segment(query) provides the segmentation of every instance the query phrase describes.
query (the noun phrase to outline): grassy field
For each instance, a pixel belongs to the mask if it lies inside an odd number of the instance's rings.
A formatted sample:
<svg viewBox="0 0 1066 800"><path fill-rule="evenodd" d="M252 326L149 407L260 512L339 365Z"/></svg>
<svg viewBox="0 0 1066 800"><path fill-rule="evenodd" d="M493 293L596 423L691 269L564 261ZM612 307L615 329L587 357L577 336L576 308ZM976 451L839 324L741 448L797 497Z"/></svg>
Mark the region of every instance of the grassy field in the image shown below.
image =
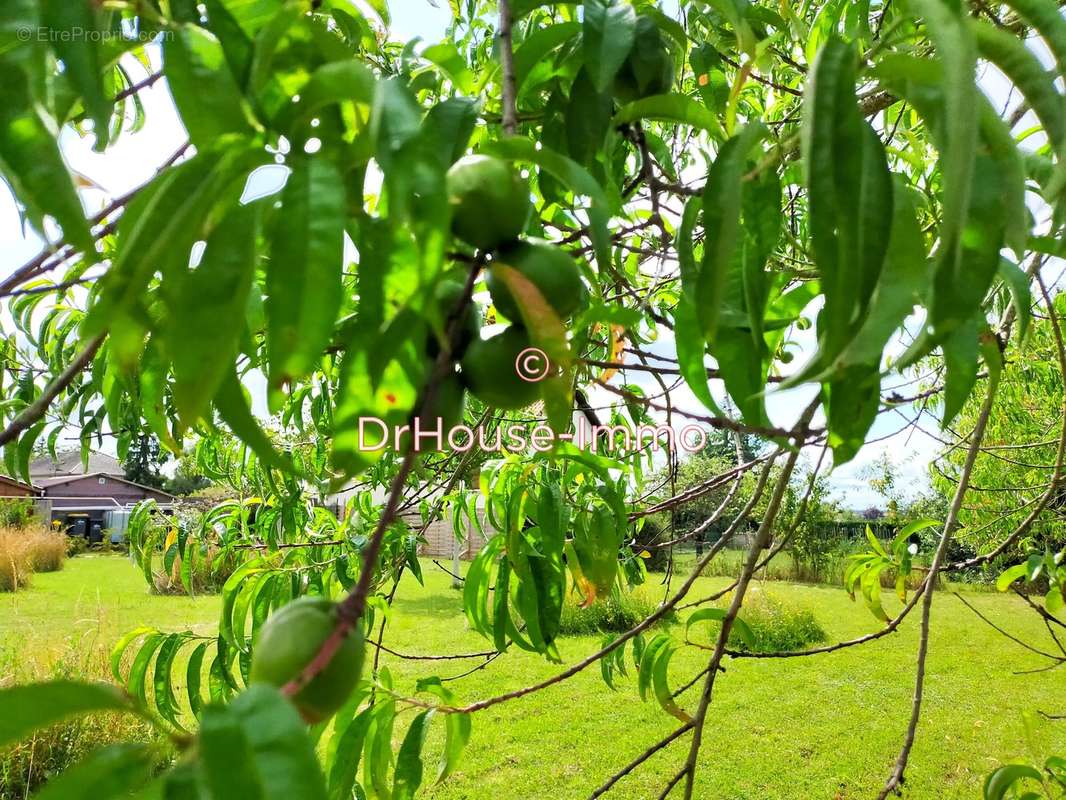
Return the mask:
<svg viewBox="0 0 1066 800"><path fill-rule="evenodd" d="M702 752L697 796L705 798L869 798L879 789L899 748L909 713L917 638L916 614L897 633L863 647L802 659L731 661L718 681ZM907 776L907 798L977 798L982 777L999 763L1030 754L1066 753L1066 723L1040 723L1027 735L1022 709L1066 713L1066 677L1058 671L1020 676L1013 672L1044 666L1047 662L998 635L947 592L935 597L924 714ZM467 798L580 798L677 724L654 704L641 702L631 679L610 692L594 667L549 690L477 714L471 741L458 774L423 795L440 800ZM47 675L55 662L75 658L104 668L101 657L121 633L141 623L172 630L214 631L219 600L215 597L151 597L139 573L122 557L76 557L62 572L35 576L31 588L0 597L0 679L6 682ZM449 587L450 579L427 561L425 589L408 579L399 593L386 643L404 653L454 653L486 649L486 641L466 630L457 593ZM774 583L758 587L786 602L812 609L833 642L878 629L878 622L840 588ZM494 695L555 674L561 668L530 654L515 652L450 685L464 702ZM990 618L1033 642L1048 643L1046 631L1017 598L977 591L966 598ZM687 738L617 785L609 797L654 798L685 754ZM382 656L403 691L411 690L417 677L460 674L477 662L419 662ZM706 663L705 653L683 651L674 657L673 683L682 684ZM564 660L574 661L598 647L598 637L572 637L561 643ZM701 580L696 596L726 584L724 578ZM885 597L889 614L899 607L893 598ZM691 708L697 690L682 696ZM438 729L427 748L439 743Z"/></svg>

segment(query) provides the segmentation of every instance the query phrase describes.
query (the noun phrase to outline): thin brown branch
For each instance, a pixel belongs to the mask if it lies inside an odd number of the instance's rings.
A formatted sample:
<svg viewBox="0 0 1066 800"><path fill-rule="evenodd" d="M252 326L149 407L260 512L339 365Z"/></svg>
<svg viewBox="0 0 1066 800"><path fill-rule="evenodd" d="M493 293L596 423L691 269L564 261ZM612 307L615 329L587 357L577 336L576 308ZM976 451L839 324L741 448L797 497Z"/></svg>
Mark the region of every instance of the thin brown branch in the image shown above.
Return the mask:
<svg viewBox="0 0 1066 800"><path fill-rule="evenodd" d="M665 748L692 729L692 723L688 722L648 748L612 776L589 796L589 800L594 800L609 791L616 783L658 752Z"/></svg>
<svg viewBox="0 0 1066 800"><path fill-rule="evenodd" d="M935 584L934 577L939 571L958 520L959 514L992 410L1000 374L997 370L992 374L978 420L971 437L971 442L955 493L944 526L940 541L929 568L922 593L922 613L916 673L911 716L905 735L903 745L888 779L878 796L878 800L884 800L902 784L904 774L915 739L923 699L926 662L928 650L932 603Z"/></svg>

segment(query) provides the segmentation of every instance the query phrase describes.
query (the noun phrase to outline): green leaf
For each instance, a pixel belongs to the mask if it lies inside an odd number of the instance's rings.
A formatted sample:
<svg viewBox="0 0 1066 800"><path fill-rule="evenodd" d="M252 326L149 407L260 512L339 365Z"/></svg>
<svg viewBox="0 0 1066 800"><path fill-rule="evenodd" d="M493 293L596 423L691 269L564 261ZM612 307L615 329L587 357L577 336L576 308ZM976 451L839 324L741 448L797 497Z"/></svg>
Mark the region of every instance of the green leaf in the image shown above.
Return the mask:
<svg viewBox="0 0 1066 800"><path fill-rule="evenodd" d="M1029 277L1019 266L1007 259L1001 258L999 264L999 275L1003 280L1009 291L1018 324L1018 340L1024 340L1028 331L1032 316L1031 308L1032 304Z"/></svg>
<svg viewBox="0 0 1066 800"><path fill-rule="evenodd" d="M714 608L706 608L694 612L686 619L685 632L687 638L690 627L694 624L705 621L715 621L721 623L727 615L726 609ZM756 644L754 634L750 626L738 616L734 618L731 633L735 632L750 651L754 651Z"/></svg>
<svg viewBox="0 0 1066 800"><path fill-rule="evenodd" d="M590 78L588 69L582 69L571 85L568 106L564 115L569 155L578 163L588 166L593 164L598 156L604 148L608 132L612 126L613 99L607 91L598 91Z"/></svg>
<svg viewBox="0 0 1066 800"><path fill-rule="evenodd" d="M832 381L823 387L829 431L828 444L832 448L834 464L844 464L854 458L864 444L865 437L875 421L880 405L880 373L877 365L861 365L832 373Z"/></svg>
<svg viewBox="0 0 1066 800"><path fill-rule="evenodd" d="M1002 800L1007 796L1007 792L1019 782L1028 779L1038 782L1042 781L1042 774L1036 769L1028 765L1018 764L1012 764L998 768L987 776L983 789L984 800Z"/></svg>
<svg viewBox="0 0 1066 800"><path fill-rule="evenodd" d="M928 283L928 271L925 247L916 212L917 193L908 187L900 176L896 176L896 185L893 195L894 208L891 231L883 268L871 296L866 317L858 331L823 376L832 371L865 366L879 368L885 346L925 293Z"/></svg>
<svg viewBox="0 0 1066 800"><path fill-rule="evenodd" d="M870 567L861 575L860 585L866 605L876 618L884 622L888 622L889 618L882 605L881 596L880 574L890 563L884 559L879 559L870 563Z"/></svg>
<svg viewBox="0 0 1066 800"><path fill-rule="evenodd" d="M202 716L199 733L202 770L206 785L213 798L236 797L259 800L267 795L254 763L252 749L239 717L231 713L224 707L212 705L206 708Z"/></svg>
<svg viewBox="0 0 1066 800"><path fill-rule="evenodd" d="M879 540L874 535L868 523L865 527L865 535L873 550L879 555L884 558L889 558L888 554Z"/></svg>
<svg viewBox="0 0 1066 800"><path fill-rule="evenodd" d="M290 460L277 452L268 436L263 432L256 417L252 414L242 384L233 372L225 377L214 399L214 404L222 419L234 434L255 453L264 464L288 472L294 472L294 466Z"/></svg>
<svg viewBox="0 0 1066 800"><path fill-rule="evenodd" d="M910 537L919 531L942 525L942 521L931 519L920 519L907 524L897 533L892 542L892 549L893 553L897 558L902 557L906 550Z"/></svg>
<svg viewBox="0 0 1066 800"><path fill-rule="evenodd" d="M741 230L740 225L743 200L743 179L749 151L767 132L761 124L753 124L746 127L722 146L708 176L702 199L703 222L705 245L694 297L706 340L713 345L717 337L721 312L726 303L725 295Z"/></svg>
<svg viewBox="0 0 1066 800"><path fill-rule="evenodd" d="M112 674L116 681L124 682L124 678L121 674L121 665L122 657L125 651L133 641L143 636L155 632L154 628L147 626L140 626L126 633L116 644L112 650L110 656L110 663ZM148 553L141 556L150 560L151 549L149 548ZM131 540L131 549L135 546Z"/></svg>
<svg viewBox="0 0 1066 800"><path fill-rule="evenodd" d="M884 149L877 135L862 117L855 100L855 54L851 46L834 36L827 41L818 57L804 100L803 147L809 192L811 240L826 302L819 318L819 352L804 374L836 357L852 339L856 322L862 320L881 274L890 237L893 218L893 192Z"/></svg>
<svg viewBox="0 0 1066 800"><path fill-rule="evenodd" d="M282 9L284 0L208 0L213 5L218 4L226 9L233 20L237 23L248 38L254 38Z"/></svg>
<svg viewBox="0 0 1066 800"><path fill-rule="evenodd" d="M692 245L695 225L703 203L700 197L693 197L686 203L677 235L676 243L683 290L674 309L674 335L680 372L697 399L716 415L723 415L710 392L708 375L704 361L706 350L704 337L697 314L696 297L699 274Z"/></svg>
<svg viewBox="0 0 1066 800"><path fill-rule="evenodd" d="M268 568L262 558L254 558L244 563L231 573L223 585L221 593L222 601L218 634L220 639L225 641L229 646L238 651L244 649L246 645L243 640L243 619L241 620L242 634L240 641L234 629L234 608L244 588L246 580L253 576L265 572Z"/></svg>
<svg viewBox="0 0 1066 800"><path fill-rule="evenodd" d="M164 70L170 90L190 139L199 149L210 148L221 137L229 133L249 134L252 130L242 93L230 69L222 46L213 34L198 26L182 25L164 37L163 48Z"/></svg>
<svg viewBox="0 0 1066 800"><path fill-rule="evenodd" d="M128 698L116 687L101 683L86 683L67 680L59 680L50 682L22 685L0 690L0 705L3 709L0 719L0 747L15 742L35 731L69 718L91 712L114 711L134 711L133 707Z"/></svg>
<svg viewBox="0 0 1066 800"><path fill-rule="evenodd" d="M469 739L471 728L471 714L446 713L444 717L446 728L446 739L437 770L436 782L440 783L452 773L458 765L461 754ZM427 691L439 697L445 704L456 706L456 696L442 684L439 678L433 677L418 681L418 691Z"/></svg>
<svg viewBox="0 0 1066 800"><path fill-rule="evenodd" d="M244 313L256 268L257 206L236 206L226 215L208 238L201 262L194 270L178 273L166 331L167 349L173 361L175 406L184 423L190 426L200 419L225 378L232 370L246 322Z"/></svg>
<svg viewBox="0 0 1066 800"><path fill-rule="evenodd" d="M466 151L477 122L478 104L471 98L453 97L434 105L422 121L422 138L433 146L442 168L446 169L463 155Z"/></svg>
<svg viewBox="0 0 1066 800"><path fill-rule="evenodd" d="M958 328L944 340L942 347L946 372L942 426L947 428L961 411L977 382L979 346L977 320L973 319Z"/></svg>
<svg viewBox="0 0 1066 800"><path fill-rule="evenodd" d="M46 117L40 104L33 102L25 79L19 70L4 67L5 77L0 83L0 171L10 184L19 202L25 205L28 217L38 232L44 233L43 215L54 217L62 229L65 239L92 262L98 258L94 241L79 198L58 146L58 131L54 121Z"/></svg>
<svg viewBox="0 0 1066 800"><path fill-rule="evenodd" d="M205 711L205 725L209 722L216 746L204 748L200 752L212 761L204 765L212 780L241 790L234 793L213 793L217 797L261 797L265 800L323 800L327 797L325 781L306 727L292 704L272 687L254 684L223 708L215 706Z"/></svg>
<svg viewBox="0 0 1066 800"><path fill-rule="evenodd" d="M727 612L725 609L717 608L700 609L694 612L686 619L685 626L685 634L687 639L688 632L692 625L700 622L709 620L721 623L725 618Z"/></svg>
<svg viewBox="0 0 1066 800"><path fill-rule="evenodd" d="M977 143L979 106L975 81L977 52L972 33L959 3L952 4L939 0L912 0L910 5L913 11L924 18L928 33L936 48L938 60L943 64L944 95L943 121L944 127L944 141L941 147L941 168L943 175L943 213L941 223L941 236L949 253L956 253L956 240L962 236L968 210L971 180L975 172L975 155ZM960 254L953 264L953 270L960 280L965 280L966 265Z"/></svg>
<svg viewBox="0 0 1066 800"><path fill-rule="evenodd" d="M337 743L329 774L328 795L330 800L351 800L364 743L373 712L372 706L363 710L342 729L334 734L334 739Z"/></svg>
<svg viewBox="0 0 1066 800"><path fill-rule="evenodd" d="M652 681L654 694L659 704L665 711L686 724L692 720L691 716L676 704L668 683L668 671L670 660L678 648L672 641L668 641L664 646L659 649L652 670Z"/></svg>
<svg viewBox="0 0 1066 800"><path fill-rule="evenodd" d="M617 112L611 123L615 126L642 119L682 124L698 128L708 133L714 141L722 141L726 139L726 135L720 124L716 115L704 105L684 95L676 94L666 94L647 97L627 104Z"/></svg>
<svg viewBox="0 0 1066 800"><path fill-rule="evenodd" d="M364 112L358 116L365 121L374 98L375 78L370 69L358 60L348 60L328 63L317 68L306 83L300 88L298 101L291 103L281 111L275 121L279 128L293 135L307 128L318 113L328 106L351 103Z"/></svg>
<svg viewBox="0 0 1066 800"><path fill-rule="evenodd" d="M533 70L547 58L549 54L571 39L581 31L581 24L577 22L567 22L536 29L528 35L515 50L514 61L517 95L521 97L523 85Z"/></svg>
<svg viewBox="0 0 1066 800"><path fill-rule="evenodd" d="M450 42L442 42L425 48L421 54L422 58L436 65L460 92L467 95L476 94L475 77L467 63L454 44Z"/></svg>
<svg viewBox="0 0 1066 800"><path fill-rule="evenodd" d="M658 634L643 650L640 657L638 673L638 691L642 700L646 700L648 691L652 688L655 664L662 649L671 645L669 634Z"/></svg>
<svg viewBox="0 0 1066 800"><path fill-rule="evenodd" d="M174 690L171 672L177 654L181 647L187 640L183 634L169 634L160 647L155 663L153 682L154 690L153 695L156 706L162 717L177 727L181 727L178 719L180 712Z"/></svg>
<svg viewBox="0 0 1066 800"><path fill-rule="evenodd" d="M1045 566L1044 558L1040 554L1033 553L1028 558L1026 562L1026 579L1031 582L1036 581L1044 570Z"/></svg>
<svg viewBox="0 0 1066 800"><path fill-rule="evenodd" d="M582 29L584 63L597 89L602 92L608 88L632 49L636 30L636 14L629 2L615 2L611 0L585 0L583 7L584 16Z"/></svg>
<svg viewBox="0 0 1066 800"><path fill-rule="evenodd" d="M149 782L159 757L148 744L125 744L112 745L92 752L82 761L49 778L43 789L33 797L37 800L106 800L130 797Z"/></svg>
<svg viewBox="0 0 1066 800"><path fill-rule="evenodd" d="M194 716L200 716L203 705L203 699L201 694L202 672L202 666L208 643L202 642L192 650L186 669L186 682L187 694L191 710Z"/></svg>
<svg viewBox="0 0 1066 800"><path fill-rule="evenodd" d="M147 672L153 657L166 639L166 634L155 632L147 635L142 642L140 647L132 662L126 684L128 693L142 706L147 706L146 691L146 684Z"/></svg>
<svg viewBox="0 0 1066 800"><path fill-rule="evenodd" d="M1045 596L1045 604L1047 612L1053 615L1058 615L1066 605L1064 602L1063 590L1061 586L1054 586L1049 590Z"/></svg>
<svg viewBox="0 0 1066 800"><path fill-rule="evenodd" d="M99 51L102 34L96 4L90 0L41 0L41 23L50 30L50 40L58 58L63 62L65 75L82 98L87 115L93 120L97 151L102 151L107 146L113 102L105 96L101 59Z"/></svg>
<svg viewBox="0 0 1066 800"><path fill-rule="evenodd" d="M270 261L267 272L267 341L271 388L275 390L312 372L330 341L342 298L343 235L347 201L343 178L333 164L321 158L302 158L294 161L271 232Z"/></svg>
<svg viewBox="0 0 1066 800"><path fill-rule="evenodd" d="M426 710L415 716L397 754L392 800L412 800L422 782L423 768L421 756L430 720L433 714L433 710Z"/></svg>

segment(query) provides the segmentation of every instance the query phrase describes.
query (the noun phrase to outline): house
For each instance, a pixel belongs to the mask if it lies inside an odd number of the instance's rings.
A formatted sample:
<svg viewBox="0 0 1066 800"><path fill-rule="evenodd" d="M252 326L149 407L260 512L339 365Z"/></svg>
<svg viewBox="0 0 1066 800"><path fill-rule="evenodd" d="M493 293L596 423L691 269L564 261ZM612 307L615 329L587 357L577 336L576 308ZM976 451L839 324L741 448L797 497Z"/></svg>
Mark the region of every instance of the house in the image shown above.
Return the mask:
<svg viewBox="0 0 1066 800"><path fill-rule="evenodd" d="M124 534L130 510L139 502L149 499L155 500L163 510L170 510L178 499L171 494L126 480L120 463L112 457L101 453L90 453L87 468L78 451L60 454L56 459L46 457L33 461L30 466L30 478L50 507L50 517L54 525L56 521L71 534L85 536L92 542L101 541L106 530L112 541L119 541Z"/></svg>

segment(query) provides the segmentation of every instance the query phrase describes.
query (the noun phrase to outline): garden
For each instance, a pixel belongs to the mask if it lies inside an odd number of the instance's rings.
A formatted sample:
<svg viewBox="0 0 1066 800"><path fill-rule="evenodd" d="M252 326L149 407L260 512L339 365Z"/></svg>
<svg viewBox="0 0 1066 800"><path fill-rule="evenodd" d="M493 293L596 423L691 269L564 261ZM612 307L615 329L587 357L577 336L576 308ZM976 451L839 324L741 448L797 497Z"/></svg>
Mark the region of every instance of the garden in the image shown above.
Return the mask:
<svg viewBox="0 0 1066 800"><path fill-rule="evenodd" d="M848 650L779 664L740 658L728 662L722 685L728 687L701 770L700 796L785 798L808 797L866 798L880 787L865 765L890 758L910 700L906 675L917 639L916 625L905 623L896 634L877 643L870 655ZM978 796L985 775L1001 763L1035 758L1066 749L1066 731L1039 716L1061 708L1062 686L1035 674L1015 674L1043 666L1044 660L998 634L952 596L938 598L930 663L933 675L925 734L908 782L915 797L966 798ZM461 766L447 781L425 792L428 798L459 798L475 796L544 797L585 797L597 787L596 774L612 773L671 729L653 700L638 701L633 668L612 693L594 668L552 690L518 701L514 713L492 715L473 731ZM108 678L110 649L123 634L141 625L213 633L221 601L217 595L189 597L149 594L139 572L122 556L86 555L71 560L63 572L39 577L29 591L0 597L0 675L5 683L51 677ZM389 648L403 655L484 651L484 640L464 628L461 598L444 572L424 560L425 588L409 575L396 595L396 627L390 629ZM151 729L143 723L110 717L71 722L6 755L2 769L5 799L25 797L25 776L32 776L32 786L96 748L126 737L149 738ZM766 581L757 591L792 609L808 611L824 634L814 644L828 644L877 630L876 621L840 587ZM550 677L557 668L528 653L492 664L448 684L471 701ZM1028 621L1022 599L963 586L963 597L993 621L1039 643L1048 638L1037 620ZM619 797L646 798L669 776L671 762L661 756L616 789ZM381 662L404 691L412 690L422 671L420 664L385 652ZM567 635L560 646L566 664L597 650L602 633ZM693 652L672 665L678 685L699 671L704 660ZM444 677L457 677L484 663L482 658L451 661ZM702 595L725 587L726 578L707 578L696 587ZM441 750L443 736L430 732L427 756ZM656 579L649 598L663 592ZM683 618L667 628L680 631Z"/></svg>

